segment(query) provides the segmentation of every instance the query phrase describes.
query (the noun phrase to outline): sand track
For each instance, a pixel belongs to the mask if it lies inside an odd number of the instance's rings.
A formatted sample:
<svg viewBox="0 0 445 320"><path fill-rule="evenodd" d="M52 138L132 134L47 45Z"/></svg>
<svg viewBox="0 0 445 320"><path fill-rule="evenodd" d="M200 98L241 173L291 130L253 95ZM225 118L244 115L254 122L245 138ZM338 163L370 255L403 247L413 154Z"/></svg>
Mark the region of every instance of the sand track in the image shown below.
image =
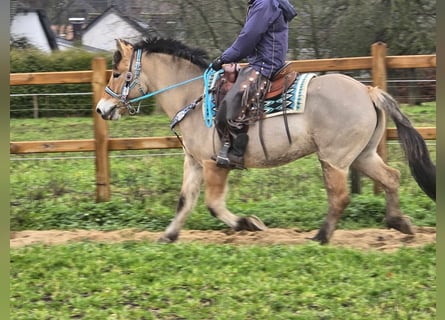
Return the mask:
<svg viewBox="0 0 445 320"><path fill-rule="evenodd" d="M393 251L403 247L419 247L436 242L436 229L432 227L415 227L416 232L415 236L407 235L391 229L336 230L331 241L330 246L352 248L364 250ZM34 231L34 230L11 232L10 237L10 248L16 248L39 243L50 245L57 245L82 241L94 241L112 243L127 241L144 241L156 242L162 233L137 230L132 228L114 231L78 230L69 231L57 230ZM178 243L192 242L243 245L272 245L276 244L299 245L306 243L310 237L314 236L317 231L304 232L294 229L271 228L265 231L257 232L234 232L230 230L215 231L211 230L182 230Z"/></svg>

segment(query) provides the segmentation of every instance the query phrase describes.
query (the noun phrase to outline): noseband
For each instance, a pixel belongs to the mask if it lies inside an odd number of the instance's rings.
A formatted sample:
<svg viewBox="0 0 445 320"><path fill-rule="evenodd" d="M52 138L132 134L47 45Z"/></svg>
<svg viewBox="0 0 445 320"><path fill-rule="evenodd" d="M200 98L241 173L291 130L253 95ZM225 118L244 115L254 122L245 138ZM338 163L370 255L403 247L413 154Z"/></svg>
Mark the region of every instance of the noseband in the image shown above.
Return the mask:
<svg viewBox="0 0 445 320"><path fill-rule="evenodd" d="M121 105L126 106L130 115L134 115L134 114L139 112L141 101L139 103L138 107L134 108L131 104L134 100L128 100L128 95L131 89L132 89L137 85L139 85L139 91L142 97L146 95L140 83L139 78L141 71L141 67L142 49L138 49L136 52L136 58L134 76L132 72L132 66L135 53L133 49L130 61L129 69L125 76L125 82L121 90L121 94L114 92L107 84L105 91L111 96L119 100Z"/></svg>

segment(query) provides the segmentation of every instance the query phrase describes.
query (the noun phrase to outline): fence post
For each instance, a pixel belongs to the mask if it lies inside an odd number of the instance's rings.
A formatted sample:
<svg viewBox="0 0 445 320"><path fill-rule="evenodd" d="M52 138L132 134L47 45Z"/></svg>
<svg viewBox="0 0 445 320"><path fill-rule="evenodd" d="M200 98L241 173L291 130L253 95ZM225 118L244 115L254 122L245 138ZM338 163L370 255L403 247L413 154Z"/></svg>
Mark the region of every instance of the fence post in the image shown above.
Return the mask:
<svg viewBox="0 0 445 320"><path fill-rule="evenodd" d="M96 202L105 202L110 200L110 176L108 150L108 123L104 120L96 113L95 108L102 96L107 82L106 73L106 60L102 57L94 57L92 64L93 74L92 79L93 101L93 113L95 136L95 153L96 175Z"/></svg>
<svg viewBox="0 0 445 320"><path fill-rule="evenodd" d="M387 72L386 63L387 47L385 43L381 42L378 42L373 44L371 48L372 56L372 75L373 85L376 86L385 91L387 91ZM385 130L382 138L378 146L377 151L385 163L387 162L387 134ZM382 186L378 183L374 183L374 193L377 194L382 192Z"/></svg>
<svg viewBox="0 0 445 320"><path fill-rule="evenodd" d="M357 170L353 169L351 169L350 173L351 191L352 194L360 194L361 192L361 187L360 174Z"/></svg>
<svg viewBox="0 0 445 320"><path fill-rule="evenodd" d="M37 95L33 95L33 114L35 119L39 118L39 112L38 99Z"/></svg>

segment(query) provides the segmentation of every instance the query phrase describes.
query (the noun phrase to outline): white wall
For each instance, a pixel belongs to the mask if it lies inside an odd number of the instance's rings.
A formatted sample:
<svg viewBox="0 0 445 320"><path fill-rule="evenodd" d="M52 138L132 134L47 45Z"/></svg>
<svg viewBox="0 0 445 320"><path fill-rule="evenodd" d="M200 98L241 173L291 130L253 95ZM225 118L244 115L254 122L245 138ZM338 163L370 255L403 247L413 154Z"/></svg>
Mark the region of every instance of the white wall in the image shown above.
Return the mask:
<svg viewBox="0 0 445 320"><path fill-rule="evenodd" d="M10 34L15 38L26 37L29 43L41 50L49 53L52 52L51 48L48 43L48 40L45 34L37 13L35 12L29 12L27 13L19 13L13 17L10 28Z"/></svg>
<svg viewBox="0 0 445 320"><path fill-rule="evenodd" d="M120 38L131 42L135 42L141 39L142 34L136 30L129 24L114 13L109 13L83 33L82 38L82 44L88 46L109 51L114 51L116 48L115 39Z"/></svg>

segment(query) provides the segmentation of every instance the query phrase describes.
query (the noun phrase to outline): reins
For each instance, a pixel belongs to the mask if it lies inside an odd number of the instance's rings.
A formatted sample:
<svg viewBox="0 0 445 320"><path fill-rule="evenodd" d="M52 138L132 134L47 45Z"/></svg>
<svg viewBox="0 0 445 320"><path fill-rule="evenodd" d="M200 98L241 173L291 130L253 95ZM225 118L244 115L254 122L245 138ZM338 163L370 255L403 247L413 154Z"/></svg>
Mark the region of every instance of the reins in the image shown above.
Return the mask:
<svg viewBox="0 0 445 320"><path fill-rule="evenodd" d="M128 100L128 103L133 103L138 102L145 99L149 98L153 96L164 92L178 87L189 83L200 79L204 77L203 75L196 77L179 83L172 85L156 91L146 94L142 96L138 97Z"/></svg>

